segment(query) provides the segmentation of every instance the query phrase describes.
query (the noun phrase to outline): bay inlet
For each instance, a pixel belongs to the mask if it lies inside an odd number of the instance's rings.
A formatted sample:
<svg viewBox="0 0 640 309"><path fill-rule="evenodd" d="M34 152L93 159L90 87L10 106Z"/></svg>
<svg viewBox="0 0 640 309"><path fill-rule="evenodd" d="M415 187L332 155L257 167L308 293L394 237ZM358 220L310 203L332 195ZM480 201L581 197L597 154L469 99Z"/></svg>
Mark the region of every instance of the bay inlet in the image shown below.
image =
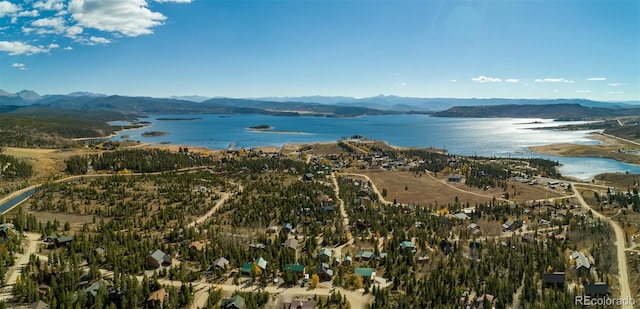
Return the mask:
<svg viewBox="0 0 640 309"><path fill-rule="evenodd" d="M373 139L385 141L392 145L404 147L426 147L445 148L449 154L470 156L543 158L557 161L562 164L561 171L563 175L585 180L603 172L640 173L640 167L605 158L566 157L543 155L530 152L526 147L560 143L595 144L599 142L589 138L589 134L599 131L589 131L531 130L534 128L556 126L580 122L555 122L549 119L513 118L446 118L414 115L363 116L351 118L292 116L199 114L190 116L196 119L189 121L158 121L158 118L180 117L185 115L149 115L147 119L152 125L143 129L125 131L128 139L153 144L170 144L205 147L212 149L227 149L231 144L236 148L249 148L261 146L281 146L288 143L300 143L331 142L358 134ZM265 123L273 129L269 131L250 130L250 127ZM143 136L144 131L170 132L164 136ZM114 136L111 140L121 140L120 136Z"/></svg>

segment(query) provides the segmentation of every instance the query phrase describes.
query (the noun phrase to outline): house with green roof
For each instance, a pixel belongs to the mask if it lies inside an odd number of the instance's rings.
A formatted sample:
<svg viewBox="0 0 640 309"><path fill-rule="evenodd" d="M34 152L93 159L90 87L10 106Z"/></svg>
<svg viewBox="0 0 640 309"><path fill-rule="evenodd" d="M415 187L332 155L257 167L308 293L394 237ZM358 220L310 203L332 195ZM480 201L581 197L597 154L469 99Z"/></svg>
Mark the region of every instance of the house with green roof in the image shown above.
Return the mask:
<svg viewBox="0 0 640 309"><path fill-rule="evenodd" d="M228 299L222 299L221 304L221 308L224 309L244 309L246 308L245 299L239 295L234 295L234 296Z"/></svg>
<svg viewBox="0 0 640 309"><path fill-rule="evenodd" d="M245 275L250 275L253 268L253 263L243 263L241 269L241 273Z"/></svg>
<svg viewBox="0 0 640 309"><path fill-rule="evenodd" d="M359 250L355 257L356 260L369 260L375 257L375 255L373 251L361 250Z"/></svg>
<svg viewBox="0 0 640 309"><path fill-rule="evenodd" d="M305 273L305 269L304 265L298 263L296 264L286 264L285 267L285 271L290 271L294 273L299 277L304 277Z"/></svg>
<svg viewBox="0 0 640 309"><path fill-rule="evenodd" d="M365 268L359 267L354 269L354 274L357 276L359 276L367 278L375 278L375 270L374 272L373 268Z"/></svg>

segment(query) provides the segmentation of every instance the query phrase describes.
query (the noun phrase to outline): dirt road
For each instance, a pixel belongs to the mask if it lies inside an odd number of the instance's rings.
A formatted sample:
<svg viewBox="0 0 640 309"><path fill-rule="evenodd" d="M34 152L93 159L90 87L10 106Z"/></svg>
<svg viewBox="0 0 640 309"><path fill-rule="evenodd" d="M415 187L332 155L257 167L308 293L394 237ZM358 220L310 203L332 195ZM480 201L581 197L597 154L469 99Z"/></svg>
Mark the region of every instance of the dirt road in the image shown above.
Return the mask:
<svg viewBox="0 0 640 309"><path fill-rule="evenodd" d="M12 298L12 289L16 282L18 277L21 273L22 267L28 264L31 254L36 254L39 245L43 242L39 240L41 235L37 233L25 233L26 240L26 247L24 253L20 254L16 254L15 264L9 268L6 274L6 279L5 284L0 291L0 300L8 300Z"/></svg>
<svg viewBox="0 0 640 309"><path fill-rule="evenodd" d="M593 214L602 220L610 223L615 232L616 238L615 244L616 246L620 288L621 295L620 296L621 299L632 299L633 296L630 289L625 249L625 239L623 230L616 222L594 210L591 206L587 204L576 188L578 184L574 183L572 186L574 193L574 195L585 209L589 209ZM623 304L622 308L626 308L633 309L632 305L624 306Z"/></svg>

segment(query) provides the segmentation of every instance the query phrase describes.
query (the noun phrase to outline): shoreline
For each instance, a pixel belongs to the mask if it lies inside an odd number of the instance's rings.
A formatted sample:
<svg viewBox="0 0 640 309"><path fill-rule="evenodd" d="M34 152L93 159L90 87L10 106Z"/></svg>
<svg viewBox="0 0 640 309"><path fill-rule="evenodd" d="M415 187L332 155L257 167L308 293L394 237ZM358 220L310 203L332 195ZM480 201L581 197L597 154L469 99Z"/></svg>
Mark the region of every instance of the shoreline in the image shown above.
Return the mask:
<svg viewBox="0 0 640 309"><path fill-rule="evenodd" d="M109 139L120 135L120 133L130 131L136 130L143 129L150 127L154 124L152 123L145 123L139 127L133 128L122 128L121 130L117 130L113 133L107 136L91 137L87 137L73 138L70 140L77 141L98 140L105 139Z"/></svg>
<svg viewBox="0 0 640 309"><path fill-rule="evenodd" d="M539 154L566 157L586 157L611 159L620 162L640 166L640 147L632 142L625 141L620 139L607 136L600 133L593 133L589 135L589 139L601 141L594 145L588 145L568 143L560 143L537 146L532 146L526 147L530 151Z"/></svg>

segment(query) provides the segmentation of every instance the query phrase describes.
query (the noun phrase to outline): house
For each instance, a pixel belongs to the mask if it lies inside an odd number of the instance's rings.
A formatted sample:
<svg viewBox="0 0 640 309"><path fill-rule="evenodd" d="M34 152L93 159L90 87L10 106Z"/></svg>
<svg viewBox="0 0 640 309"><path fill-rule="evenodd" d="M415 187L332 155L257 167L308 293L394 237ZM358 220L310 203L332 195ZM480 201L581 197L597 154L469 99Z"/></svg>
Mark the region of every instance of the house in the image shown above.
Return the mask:
<svg viewBox="0 0 640 309"><path fill-rule="evenodd" d="M282 309L312 309L316 308L316 302L312 300L293 300L289 303L290 302L283 302L279 308Z"/></svg>
<svg viewBox="0 0 640 309"><path fill-rule="evenodd" d="M94 250L94 251L96 255L96 256L101 257L105 256L106 252L105 248L99 247Z"/></svg>
<svg viewBox="0 0 640 309"><path fill-rule="evenodd" d="M452 176L454 175L447 177L447 181L452 182L461 182L462 178L461 176Z"/></svg>
<svg viewBox="0 0 640 309"><path fill-rule="evenodd" d="M55 242L58 237L56 234L52 234L48 236L47 236L44 241L44 242L51 243L51 244L55 243Z"/></svg>
<svg viewBox="0 0 640 309"><path fill-rule="evenodd" d="M331 258L332 254L332 251L326 248L321 248L318 254L318 259L322 262L329 262Z"/></svg>
<svg viewBox="0 0 640 309"><path fill-rule="evenodd" d="M64 235L66 236L61 236L57 237L54 241L55 246L58 247L66 246L70 244L73 239L73 237L72 236L68 236Z"/></svg>
<svg viewBox="0 0 640 309"><path fill-rule="evenodd" d="M470 220L471 218L470 216L464 213L457 213L453 216L457 219L460 220Z"/></svg>
<svg viewBox="0 0 640 309"><path fill-rule="evenodd" d="M103 287L108 288L107 282L106 282L103 280L99 280L95 282L86 289L87 295L88 296L90 296L94 298L98 295L99 290Z"/></svg>
<svg viewBox="0 0 640 309"><path fill-rule="evenodd" d="M49 305L41 300L40 301L33 303L29 306L29 309L49 309L50 307Z"/></svg>
<svg viewBox="0 0 640 309"><path fill-rule="evenodd" d="M374 252L365 250L359 250L355 257L356 260L369 260L373 258L375 258L375 256Z"/></svg>
<svg viewBox="0 0 640 309"><path fill-rule="evenodd" d="M242 274L246 275L250 275L253 268L253 263L243 263L240 270Z"/></svg>
<svg viewBox="0 0 640 309"><path fill-rule="evenodd" d="M220 308L223 309L245 309L246 307L245 303L245 299L239 295L234 295L233 297L226 299L222 299Z"/></svg>
<svg viewBox="0 0 640 309"><path fill-rule="evenodd" d="M416 248L414 243L411 241L403 241L402 243L401 241L400 248L403 250L407 251L411 251L414 253L416 252Z"/></svg>
<svg viewBox="0 0 640 309"><path fill-rule="evenodd" d="M314 179L314 174L312 173L305 173L304 176L304 180L310 181Z"/></svg>
<svg viewBox="0 0 640 309"><path fill-rule="evenodd" d="M282 225L281 231L285 233L290 233L295 232L295 231L292 224L290 223L286 223Z"/></svg>
<svg viewBox="0 0 640 309"><path fill-rule="evenodd" d="M285 271L290 271L296 274L299 278L304 277L305 273L305 269L304 265L300 264L286 264L285 267Z"/></svg>
<svg viewBox="0 0 640 309"><path fill-rule="evenodd" d="M352 264L352 258L349 256L347 255L343 257L342 264L344 266L348 266Z"/></svg>
<svg viewBox="0 0 640 309"><path fill-rule="evenodd" d="M329 264L325 263L321 263L318 267L317 275L318 275L321 281L328 281L332 279L333 275L334 275L333 270L329 269Z"/></svg>
<svg viewBox="0 0 640 309"><path fill-rule="evenodd" d="M354 274L357 276L359 276L372 279L375 278L375 271L371 268L365 268L359 267L354 269Z"/></svg>
<svg viewBox="0 0 640 309"><path fill-rule="evenodd" d="M549 286L559 287L563 287L566 279L565 272L554 272L552 273L544 273L543 276L543 284Z"/></svg>
<svg viewBox="0 0 640 309"><path fill-rule="evenodd" d="M267 263L268 263L264 258L260 257L255 261L257 266L263 270L266 270Z"/></svg>
<svg viewBox="0 0 640 309"><path fill-rule="evenodd" d="M520 227L520 223L522 223L518 220L513 220L509 219L502 225L503 231L514 231Z"/></svg>
<svg viewBox="0 0 640 309"><path fill-rule="evenodd" d="M590 263L589 259L581 252L577 251L573 251L570 253L570 257L575 263L575 269L578 270L589 270L591 266Z"/></svg>
<svg viewBox="0 0 640 309"><path fill-rule="evenodd" d="M172 259L170 255L166 254L162 251L161 250L157 250L147 256L146 259L146 263L149 268L154 268L152 269L158 268L164 265L170 265L172 261Z"/></svg>
<svg viewBox="0 0 640 309"><path fill-rule="evenodd" d="M584 287L584 291L585 295L594 296L604 296L612 294L607 284L603 282L597 282L599 283L589 284L585 284Z"/></svg>
<svg viewBox="0 0 640 309"><path fill-rule="evenodd" d="M219 268L224 270L225 269L226 269L230 262L229 260L224 257L220 257L214 261L214 265Z"/></svg>
<svg viewBox="0 0 640 309"><path fill-rule="evenodd" d="M297 250L299 243L297 239L293 238L290 238L286 240L284 244L285 247L288 248L295 250Z"/></svg>

